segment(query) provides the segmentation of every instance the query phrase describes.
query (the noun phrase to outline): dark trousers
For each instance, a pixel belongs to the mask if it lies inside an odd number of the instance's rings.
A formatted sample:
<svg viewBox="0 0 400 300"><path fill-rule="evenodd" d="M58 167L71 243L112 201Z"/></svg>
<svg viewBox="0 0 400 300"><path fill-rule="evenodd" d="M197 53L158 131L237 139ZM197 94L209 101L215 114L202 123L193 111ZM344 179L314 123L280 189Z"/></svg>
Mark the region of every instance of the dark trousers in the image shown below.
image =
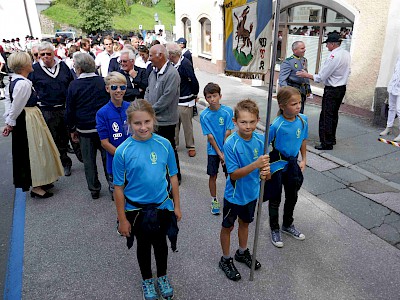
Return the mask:
<svg viewBox="0 0 400 300"><path fill-rule="evenodd" d="M301 106L300 113L302 113L303 115L304 111L304 110L306 99L307 96L305 94L301 94Z"/></svg>
<svg viewBox="0 0 400 300"><path fill-rule="evenodd" d="M172 147L174 150L176 161L178 169L178 177L180 177L180 167L178 154L176 149L175 138L175 131L176 125L169 125L167 126L158 126L156 133L165 138L171 143Z"/></svg>
<svg viewBox="0 0 400 300"><path fill-rule="evenodd" d="M322 107L320 115L319 124L319 135L321 144L326 145L333 145L336 141L336 131L338 123L339 115L339 109L346 92L346 86L333 87L327 86L324 88L324 92L322 100Z"/></svg>
<svg viewBox="0 0 400 300"><path fill-rule="evenodd" d="M80 145L84 167L87 184L90 191L101 191L101 184L98 178L98 173L96 161L97 152L99 149L103 165L104 173L107 179L106 160L106 151L102 148L101 144L100 139L97 133L95 133L88 136L79 136Z"/></svg>
<svg viewBox="0 0 400 300"><path fill-rule="evenodd" d="M143 280L152 278L151 261L151 248L153 245L154 254L157 270L157 278L166 275L167 271L168 247L165 233L160 232L149 234L144 234L141 232L136 233L137 245L137 258Z"/></svg>
<svg viewBox="0 0 400 300"><path fill-rule="evenodd" d="M284 172L281 170L275 172L272 176L270 180L266 181L265 188L266 190L264 194L264 201L269 200L269 212L270 226L271 230L275 230L280 228L279 223L279 207L281 202L282 190L283 185L285 192L285 199L283 221L283 227L289 227L293 222L293 214L295 206L297 202L298 196L298 192L296 188L293 184L289 184L288 172Z"/></svg>
<svg viewBox="0 0 400 300"><path fill-rule="evenodd" d="M64 167L72 165L72 160L68 157L67 153L67 149L69 140L69 137L66 125L64 119L65 110L64 109L60 110L52 111L42 110L43 116L49 129L60 154L60 157L62 164Z"/></svg>

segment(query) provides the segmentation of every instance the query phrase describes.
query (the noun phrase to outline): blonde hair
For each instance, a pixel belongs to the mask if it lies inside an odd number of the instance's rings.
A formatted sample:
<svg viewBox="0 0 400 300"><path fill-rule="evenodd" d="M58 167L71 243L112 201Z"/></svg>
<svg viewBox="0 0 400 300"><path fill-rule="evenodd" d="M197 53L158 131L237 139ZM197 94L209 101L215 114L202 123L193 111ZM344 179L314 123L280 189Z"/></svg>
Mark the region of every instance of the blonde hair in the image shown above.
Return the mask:
<svg viewBox="0 0 400 300"><path fill-rule="evenodd" d="M259 110L258 106L256 102L250 99L245 99L238 102L234 109L234 118L237 120L239 117L239 113L243 111L245 111L255 115L257 118L258 120L259 116Z"/></svg>
<svg viewBox="0 0 400 300"><path fill-rule="evenodd" d="M22 69L23 69L30 64L32 64L32 60L29 54L25 52L13 52L9 57L7 63L8 61L8 66L14 73L19 74L21 73Z"/></svg>
<svg viewBox="0 0 400 300"><path fill-rule="evenodd" d="M277 95L277 99L279 107L279 109L277 113L278 116L283 114L283 110L282 110L281 106L285 106L289 103L290 99L294 96L299 96L301 100L301 94L298 89L295 88L290 86L286 86L279 88ZM301 117L300 115L297 115L303 123L303 128L304 126L304 121Z"/></svg>
<svg viewBox="0 0 400 300"><path fill-rule="evenodd" d="M112 72L110 72L104 79L106 86L108 86L113 84L117 84L119 83L127 85L126 77L120 73L115 71Z"/></svg>
<svg viewBox="0 0 400 300"><path fill-rule="evenodd" d="M156 115L154 110L152 106L147 100L143 99L136 99L135 101L131 102L126 112L128 124L130 124L132 120L132 117L133 113L138 111L143 112L147 112L152 118L155 126L157 121L156 119Z"/></svg>

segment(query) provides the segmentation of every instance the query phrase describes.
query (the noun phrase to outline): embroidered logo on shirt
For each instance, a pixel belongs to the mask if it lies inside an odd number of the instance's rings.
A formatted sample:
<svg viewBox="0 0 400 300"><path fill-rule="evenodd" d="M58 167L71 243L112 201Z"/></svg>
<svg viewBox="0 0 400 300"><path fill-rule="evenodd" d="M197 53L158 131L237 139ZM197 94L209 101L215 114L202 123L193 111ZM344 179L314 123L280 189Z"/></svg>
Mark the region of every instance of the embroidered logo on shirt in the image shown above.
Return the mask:
<svg viewBox="0 0 400 300"><path fill-rule="evenodd" d="M224 125L224 121L223 117L220 117L219 120L219 125L223 126Z"/></svg>
<svg viewBox="0 0 400 300"><path fill-rule="evenodd" d="M118 132L119 130L119 126L117 122L113 122L112 127L112 129L115 131L113 132Z"/></svg>
<svg viewBox="0 0 400 300"><path fill-rule="evenodd" d="M150 161L151 159L152 164L157 164L157 154L155 152L151 152L150 157Z"/></svg>
<svg viewBox="0 0 400 300"><path fill-rule="evenodd" d="M259 151L256 147L253 151L254 152L254 156L253 159L257 159L259 156Z"/></svg>
<svg viewBox="0 0 400 300"><path fill-rule="evenodd" d="M296 132L296 137L299 138L300 138L301 131L299 127Z"/></svg>

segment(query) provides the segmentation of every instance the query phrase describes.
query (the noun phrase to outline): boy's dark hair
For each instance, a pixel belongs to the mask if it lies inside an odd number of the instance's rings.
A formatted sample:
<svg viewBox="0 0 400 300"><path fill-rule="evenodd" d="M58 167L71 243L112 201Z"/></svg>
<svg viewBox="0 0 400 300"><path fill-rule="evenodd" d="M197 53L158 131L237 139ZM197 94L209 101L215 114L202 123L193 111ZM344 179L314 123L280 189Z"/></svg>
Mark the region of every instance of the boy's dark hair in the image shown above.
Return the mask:
<svg viewBox="0 0 400 300"><path fill-rule="evenodd" d="M256 102L250 99L245 99L238 102L234 109L234 117L237 121L240 112L245 111L255 115L259 118L259 110L258 106Z"/></svg>
<svg viewBox="0 0 400 300"><path fill-rule="evenodd" d="M219 85L215 83L211 82L204 87L204 89L203 93L206 98L207 93L208 94L212 94L216 93L221 94L221 89Z"/></svg>

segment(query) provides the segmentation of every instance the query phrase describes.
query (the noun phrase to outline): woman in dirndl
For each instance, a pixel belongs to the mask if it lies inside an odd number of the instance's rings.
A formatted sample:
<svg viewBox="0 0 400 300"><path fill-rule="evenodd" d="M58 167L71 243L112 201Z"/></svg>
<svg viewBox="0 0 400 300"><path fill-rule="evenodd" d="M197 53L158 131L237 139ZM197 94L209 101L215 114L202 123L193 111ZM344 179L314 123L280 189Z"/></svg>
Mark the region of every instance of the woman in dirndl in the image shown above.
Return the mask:
<svg viewBox="0 0 400 300"><path fill-rule="evenodd" d="M27 191L31 188L30 197L48 198L54 195L47 190L52 188L55 181L64 174L58 151L53 139L40 110L37 106L37 96L32 86L31 81L27 79L29 73L33 71L31 57L25 52L15 52L8 59L8 66L13 72L9 85L6 89L5 112L5 121L6 125L3 131L3 136L8 136L12 131L13 178L15 187Z"/></svg>

